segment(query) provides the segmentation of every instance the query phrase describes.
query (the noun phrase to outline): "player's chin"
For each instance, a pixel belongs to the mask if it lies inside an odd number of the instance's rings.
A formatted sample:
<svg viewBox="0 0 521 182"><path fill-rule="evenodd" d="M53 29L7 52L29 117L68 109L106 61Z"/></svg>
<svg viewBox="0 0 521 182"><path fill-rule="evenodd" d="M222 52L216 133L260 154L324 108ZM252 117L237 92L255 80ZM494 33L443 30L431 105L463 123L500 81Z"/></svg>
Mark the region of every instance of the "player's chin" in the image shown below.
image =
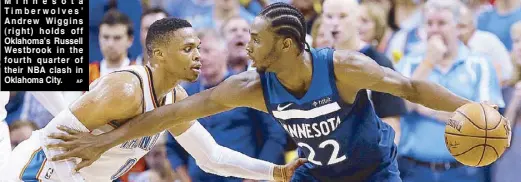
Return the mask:
<svg viewBox="0 0 521 182"><path fill-rule="evenodd" d="M194 72L196 73L192 73L187 80L190 82L195 82L198 78L200 74L200 72Z"/></svg>

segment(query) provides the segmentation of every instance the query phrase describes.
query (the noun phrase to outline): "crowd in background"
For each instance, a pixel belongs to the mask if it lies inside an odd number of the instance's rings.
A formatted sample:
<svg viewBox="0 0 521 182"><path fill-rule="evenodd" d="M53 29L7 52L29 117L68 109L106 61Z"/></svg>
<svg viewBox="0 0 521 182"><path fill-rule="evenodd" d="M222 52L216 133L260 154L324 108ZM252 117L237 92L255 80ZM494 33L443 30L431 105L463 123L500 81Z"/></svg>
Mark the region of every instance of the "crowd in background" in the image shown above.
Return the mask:
<svg viewBox="0 0 521 182"><path fill-rule="evenodd" d="M373 59L380 65L397 71L406 77L429 80L445 87L458 95L474 101L489 101L499 106L501 113L511 120L513 133L512 144L501 159L490 166L478 168L460 165L448 152L444 139L444 121L450 117L450 113L436 111L384 93L370 92L371 100L379 117L396 131L395 141L398 147L400 173L404 181L507 182L519 181L521 164L521 116L521 52L521 0L327 0L110 0L89 0L89 76L91 82L100 77L129 65L143 65L148 63L144 43L148 28L154 21L171 16L182 18L190 21L203 43L200 48L202 68L200 77L195 83L182 83L188 94L192 95L215 86L230 76L252 69L245 47L250 40L249 28L254 18L265 6L275 2L288 2L303 12L307 25L307 42L315 48L328 47L358 51ZM279 164L295 159L295 145L278 123L267 114L248 108L238 108L198 120L209 131L219 144L253 157ZM160 142L124 176L117 181L247 181L251 180L217 176L206 173L199 168L192 157L169 135L165 135ZM52 115L31 95L24 92L11 92L10 101L6 107L8 114L6 120L9 125L13 147L30 136L32 131L43 127L52 119ZM82 92L62 92L69 103L81 96Z"/></svg>

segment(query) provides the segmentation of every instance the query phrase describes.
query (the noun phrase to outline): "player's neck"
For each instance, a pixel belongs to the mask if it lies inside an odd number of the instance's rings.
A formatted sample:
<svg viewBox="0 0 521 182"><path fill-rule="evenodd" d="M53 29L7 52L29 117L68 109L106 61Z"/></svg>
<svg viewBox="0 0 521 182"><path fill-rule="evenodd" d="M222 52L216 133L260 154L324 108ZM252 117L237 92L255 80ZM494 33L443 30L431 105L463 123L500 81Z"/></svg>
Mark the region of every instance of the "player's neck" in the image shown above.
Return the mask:
<svg viewBox="0 0 521 182"><path fill-rule="evenodd" d="M163 98L168 93L174 89L180 82L181 80L179 77L171 75L163 69L159 67L155 64L149 64L151 65L147 65L151 68L152 77L153 75L153 85L156 96L158 96L158 99Z"/></svg>
<svg viewBox="0 0 521 182"><path fill-rule="evenodd" d="M282 57L278 60L285 60L286 64L280 69L275 71L278 79L282 84L286 88L290 91L297 95L302 96L309 88L311 81L312 77L313 67L311 59L311 54L305 50L301 55L291 58L286 58Z"/></svg>

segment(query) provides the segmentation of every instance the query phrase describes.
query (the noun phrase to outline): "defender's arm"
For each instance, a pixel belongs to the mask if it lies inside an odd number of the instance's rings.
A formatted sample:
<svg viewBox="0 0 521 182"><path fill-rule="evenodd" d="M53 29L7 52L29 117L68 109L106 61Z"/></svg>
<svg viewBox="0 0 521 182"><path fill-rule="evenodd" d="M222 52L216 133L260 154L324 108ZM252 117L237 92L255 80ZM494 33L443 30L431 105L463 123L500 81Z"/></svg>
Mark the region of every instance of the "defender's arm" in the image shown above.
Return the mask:
<svg viewBox="0 0 521 182"><path fill-rule="evenodd" d="M366 89L384 92L400 97L415 103L421 104L432 109L453 112L462 105L472 102L464 98L457 96L445 88L437 84L428 81L411 79L405 77L399 73L387 68L379 66L375 61L364 55L356 52L348 51L335 51L334 60L335 58L335 75L339 81L358 89Z"/></svg>

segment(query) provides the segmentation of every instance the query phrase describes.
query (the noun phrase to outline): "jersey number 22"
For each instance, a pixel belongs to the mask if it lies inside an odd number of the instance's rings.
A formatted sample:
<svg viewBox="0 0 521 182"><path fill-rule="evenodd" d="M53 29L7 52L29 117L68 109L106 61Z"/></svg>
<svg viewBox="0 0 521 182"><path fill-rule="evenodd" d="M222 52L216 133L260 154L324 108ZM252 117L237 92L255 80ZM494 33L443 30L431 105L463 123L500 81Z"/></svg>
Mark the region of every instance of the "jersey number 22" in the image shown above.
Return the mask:
<svg viewBox="0 0 521 182"><path fill-rule="evenodd" d="M330 139L328 140L326 140L319 144L319 148L323 149L324 148L329 145L333 146L333 150L330 158L327 164L328 165L336 164L336 163L344 161L344 160L348 158L344 155L343 155L339 157L338 155L340 146L337 141ZM297 145L301 147L307 148L309 151L308 161L317 165L323 165L322 162L314 160L315 154L315 150L307 144L305 143L299 142Z"/></svg>

